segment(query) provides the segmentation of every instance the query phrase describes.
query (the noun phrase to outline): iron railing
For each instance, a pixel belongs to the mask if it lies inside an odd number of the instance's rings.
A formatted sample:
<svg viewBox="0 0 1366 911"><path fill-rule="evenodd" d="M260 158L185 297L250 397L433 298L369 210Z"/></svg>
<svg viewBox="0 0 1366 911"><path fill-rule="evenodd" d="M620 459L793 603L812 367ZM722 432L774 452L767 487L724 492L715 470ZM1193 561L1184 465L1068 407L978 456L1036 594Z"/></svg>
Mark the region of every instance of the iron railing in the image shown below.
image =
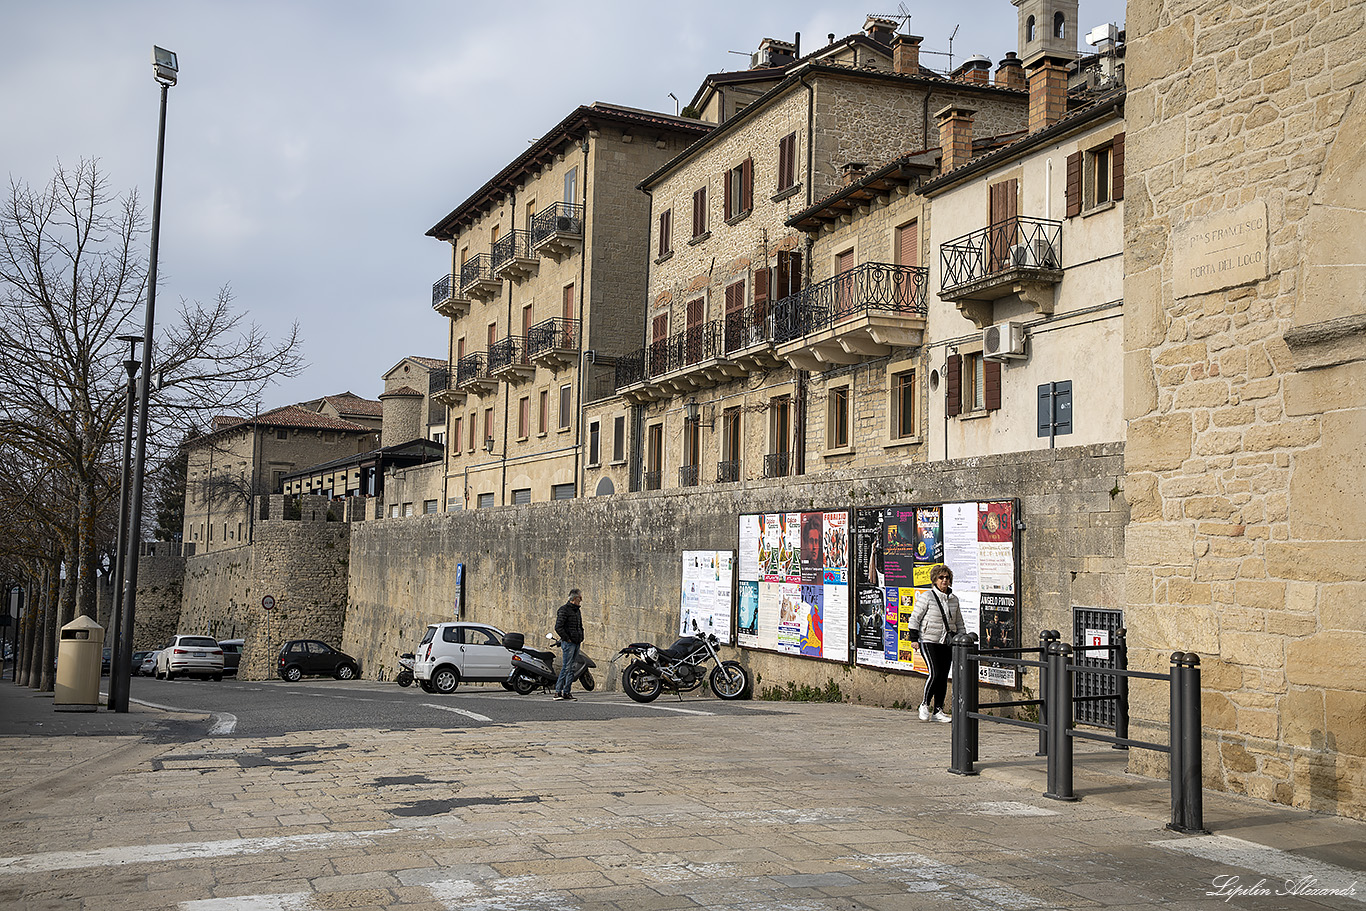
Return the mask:
<svg viewBox="0 0 1366 911"><path fill-rule="evenodd" d="M739 479L739 472L740 464L739 460L725 460L717 462L717 475L716 479L718 483L724 483L737 482Z"/></svg>
<svg viewBox="0 0 1366 911"><path fill-rule="evenodd" d="M554 234L583 235L583 205L563 202L557 202L533 216L530 232L532 247L537 246Z"/></svg>
<svg viewBox="0 0 1366 911"><path fill-rule="evenodd" d="M699 480L699 471L697 465L686 465L679 468L679 487L693 487L698 486Z"/></svg>
<svg viewBox="0 0 1366 911"><path fill-rule="evenodd" d="M435 306L453 297L452 291L454 283L454 277L449 274L443 276L434 283L432 287L432 304Z"/></svg>
<svg viewBox="0 0 1366 911"><path fill-rule="evenodd" d="M492 270L492 260L489 254L481 253L469 259L461 266L460 277L460 289L465 290L478 281L483 280L497 281Z"/></svg>
<svg viewBox="0 0 1366 911"><path fill-rule="evenodd" d="M770 478L787 477L790 472L790 452L785 452L766 454L764 458L764 478Z"/></svg>
<svg viewBox="0 0 1366 911"><path fill-rule="evenodd" d="M661 489L661 470L643 472L644 486L646 490L657 490Z"/></svg>
<svg viewBox="0 0 1366 911"><path fill-rule="evenodd" d="M941 245L941 291L946 291L1019 268L1054 272L1062 268L1061 222L1018 216L994 224Z"/></svg>
<svg viewBox="0 0 1366 911"><path fill-rule="evenodd" d="M772 341L772 322L769 309L765 306L758 305L743 307L726 314L724 318L724 350L728 353L738 352L762 344L766 344Z"/></svg>
<svg viewBox="0 0 1366 911"><path fill-rule="evenodd" d="M534 257L531 248L531 232L524 230L511 230L493 244L491 256L492 268L495 272L511 260L515 258L530 259Z"/></svg>
<svg viewBox="0 0 1366 911"><path fill-rule="evenodd" d="M533 357L544 352L558 350L576 350L579 346L581 321L577 319L553 318L537 324L529 329L526 338L527 352L529 357Z"/></svg>
<svg viewBox="0 0 1366 911"><path fill-rule="evenodd" d="M506 367L513 366L530 366L531 362L527 351L526 338L522 336L508 336L493 343L488 350L488 369L491 374Z"/></svg>
<svg viewBox="0 0 1366 911"><path fill-rule="evenodd" d="M646 377L645 365L646 361L646 352L643 348L618 358L614 368L614 387L618 390L642 382Z"/></svg>
<svg viewBox="0 0 1366 911"><path fill-rule="evenodd" d="M487 356L485 352L477 352L466 355L458 360L455 369L455 383L458 387L475 380L487 377Z"/></svg>
<svg viewBox="0 0 1366 911"><path fill-rule="evenodd" d="M775 303L772 333L774 341L783 343L825 330L839 323L872 311L884 311L922 317L927 314L926 301L928 269L873 262L864 264L807 287Z"/></svg>
<svg viewBox="0 0 1366 911"><path fill-rule="evenodd" d="M617 389L648 379L666 375L721 356L724 328L723 320L713 320L682 331L617 360Z"/></svg>

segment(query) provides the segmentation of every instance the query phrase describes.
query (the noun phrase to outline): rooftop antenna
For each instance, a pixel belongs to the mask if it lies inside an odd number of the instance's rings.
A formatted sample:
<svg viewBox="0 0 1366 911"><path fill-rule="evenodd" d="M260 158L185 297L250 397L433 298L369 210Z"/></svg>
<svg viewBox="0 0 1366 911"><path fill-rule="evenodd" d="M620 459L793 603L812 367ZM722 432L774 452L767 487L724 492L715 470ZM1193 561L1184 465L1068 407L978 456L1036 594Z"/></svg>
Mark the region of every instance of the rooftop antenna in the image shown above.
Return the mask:
<svg viewBox="0 0 1366 911"><path fill-rule="evenodd" d="M898 12L895 14L868 14L868 18L875 18L888 20L892 20L898 22L898 28L902 31L906 30L912 17L904 2L898 3Z"/></svg>
<svg viewBox="0 0 1366 911"><path fill-rule="evenodd" d="M961 25L962 24L956 24L954 29L948 39L948 44L949 48L948 52L949 64L949 71L953 72L953 56L952 49L953 41Z"/></svg>

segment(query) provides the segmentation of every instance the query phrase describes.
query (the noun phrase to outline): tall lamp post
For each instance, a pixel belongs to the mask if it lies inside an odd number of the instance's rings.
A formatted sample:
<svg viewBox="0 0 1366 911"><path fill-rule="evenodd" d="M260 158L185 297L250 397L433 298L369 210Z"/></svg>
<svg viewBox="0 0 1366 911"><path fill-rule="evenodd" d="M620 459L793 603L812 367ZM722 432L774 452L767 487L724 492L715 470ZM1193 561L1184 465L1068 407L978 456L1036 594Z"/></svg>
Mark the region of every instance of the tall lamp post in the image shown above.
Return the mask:
<svg viewBox="0 0 1366 911"><path fill-rule="evenodd" d="M141 532L142 500L146 462L146 444L157 275L165 131L168 90L177 82L178 64L176 54L154 45L153 56L154 77L160 88L160 107L152 216L147 299L141 357L141 377L138 388L138 425L134 455L124 580L122 598L120 646L117 667L110 667L115 680L121 680L120 697L112 707L115 712L128 712L128 682L130 674Z"/></svg>
<svg viewBox="0 0 1366 911"><path fill-rule="evenodd" d="M115 600L111 622L112 642L108 708L113 709L121 703L126 704L128 698L132 668L127 668L127 674L121 675L116 672L121 666L123 652L122 609L122 588L126 566L127 533L131 478L132 421L136 402L137 378L141 363L137 355L137 344L143 341L143 336L125 335L117 338L129 345L129 357L123 363L127 375L119 510L114 575Z"/></svg>

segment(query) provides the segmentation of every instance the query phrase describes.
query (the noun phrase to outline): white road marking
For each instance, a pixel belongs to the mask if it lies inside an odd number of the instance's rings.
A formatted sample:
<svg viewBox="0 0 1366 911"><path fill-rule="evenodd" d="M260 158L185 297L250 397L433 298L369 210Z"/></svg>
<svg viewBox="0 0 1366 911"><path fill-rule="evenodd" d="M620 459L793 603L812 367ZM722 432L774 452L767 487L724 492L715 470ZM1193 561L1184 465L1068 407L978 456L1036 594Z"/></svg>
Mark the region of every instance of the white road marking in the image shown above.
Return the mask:
<svg viewBox="0 0 1366 911"><path fill-rule="evenodd" d="M425 707L441 710L464 716L477 721L491 722L493 719L487 716L470 711L449 706L434 704L421 704Z"/></svg>
<svg viewBox="0 0 1366 911"><path fill-rule="evenodd" d="M672 706L657 705L652 703L648 704L637 703L637 707L687 714L706 716L713 716L715 713L707 711L688 709Z"/></svg>
<svg viewBox="0 0 1366 911"><path fill-rule="evenodd" d="M214 722L207 733L211 736L218 736L230 734L234 732L237 721L237 716L229 713L215 713L213 716Z"/></svg>
<svg viewBox="0 0 1366 911"><path fill-rule="evenodd" d="M319 833L301 835L188 843L104 848L87 851L68 851L0 858L0 875L95 868L136 864L158 864L190 859L212 858L300 850L320 849L333 846L371 843L379 836L401 834L396 828L355 832Z"/></svg>
<svg viewBox="0 0 1366 911"><path fill-rule="evenodd" d="M134 699L130 697L130 702L161 710L187 714L206 715L213 714L205 710L198 710L178 707L155 703L139 699Z"/></svg>
<svg viewBox="0 0 1366 911"><path fill-rule="evenodd" d="M1151 842L1153 846L1252 871L1256 875L1241 879L1241 885L1252 886L1264 878L1267 888L1273 891L1305 883L1311 888L1350 890L1341 897L1349 897L1360 903L1366 903L1366 889L1361 886L1362 872L1300 856L1245 840L1227 836L1205 835Z"/></svg>
<svg viewBox="0 0 1366 911"><path fill-rule="evenodd" d="M184 911L305 911L313 906L312 893L295 893L289 894L242 896L230 898L220 898L182 902L178 907Z"/></svg>

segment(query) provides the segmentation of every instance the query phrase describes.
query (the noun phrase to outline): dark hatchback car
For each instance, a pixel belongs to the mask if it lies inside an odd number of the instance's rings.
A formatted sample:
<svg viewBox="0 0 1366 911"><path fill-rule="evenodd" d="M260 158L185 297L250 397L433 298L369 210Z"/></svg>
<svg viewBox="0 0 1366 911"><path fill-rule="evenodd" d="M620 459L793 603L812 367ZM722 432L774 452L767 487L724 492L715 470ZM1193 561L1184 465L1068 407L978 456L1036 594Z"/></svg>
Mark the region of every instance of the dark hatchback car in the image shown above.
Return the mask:
<svg viewBox="0 0 1366 911"><path fill-rule="evenodd" d="M360 676L359 663L353 658L319 640L288 640L282 647L279 655L278 668L279 676L286 681L295 682L305 675L321 675L332 676L340 680L349 680Z"/></svg>

